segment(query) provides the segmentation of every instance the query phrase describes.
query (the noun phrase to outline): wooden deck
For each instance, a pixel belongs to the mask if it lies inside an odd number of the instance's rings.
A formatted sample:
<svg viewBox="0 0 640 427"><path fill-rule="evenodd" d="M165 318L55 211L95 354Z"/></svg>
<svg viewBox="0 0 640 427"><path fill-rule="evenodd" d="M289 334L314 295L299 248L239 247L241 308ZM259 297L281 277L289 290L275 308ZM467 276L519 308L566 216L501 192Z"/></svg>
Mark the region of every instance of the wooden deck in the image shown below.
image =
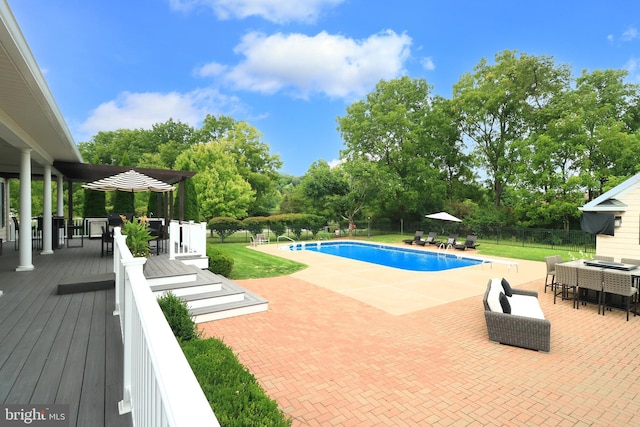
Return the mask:
<svg viewBox="0 0 640 427"><path fill-rule="evenodd" d="M38 251L33 252L34 270L29 272L15 272L19 260L13 242L5 242L0 259L0 289L4 293L0 298L0 404L69 404L69 426L131 426L131 417L118 415L117 402L122 399L122 344L118 317L113 316L114 302L114 289L65 295L56 295L56 286L65 277L107 273L113 270L113 255L101 257L100 241L84 239L84 247L56 249L53 255L40 255Z"/></svg>

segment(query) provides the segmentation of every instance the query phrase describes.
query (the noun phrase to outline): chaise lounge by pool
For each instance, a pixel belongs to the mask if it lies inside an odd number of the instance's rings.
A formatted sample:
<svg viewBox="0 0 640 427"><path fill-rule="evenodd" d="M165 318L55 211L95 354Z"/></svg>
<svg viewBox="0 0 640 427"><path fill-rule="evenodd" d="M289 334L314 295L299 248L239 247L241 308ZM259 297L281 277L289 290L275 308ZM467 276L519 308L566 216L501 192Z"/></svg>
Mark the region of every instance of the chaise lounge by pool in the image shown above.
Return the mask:
<svg viewBox="0 0 640 427"><path fill-rule="evenodd" d="M385 245L349 241L347 242L320 242L292 244L288 246L290 251L308 250L375 264L412 271L428 271L435 272L482 264L481 260L464 257L449 253L418 250Z"/></svg>

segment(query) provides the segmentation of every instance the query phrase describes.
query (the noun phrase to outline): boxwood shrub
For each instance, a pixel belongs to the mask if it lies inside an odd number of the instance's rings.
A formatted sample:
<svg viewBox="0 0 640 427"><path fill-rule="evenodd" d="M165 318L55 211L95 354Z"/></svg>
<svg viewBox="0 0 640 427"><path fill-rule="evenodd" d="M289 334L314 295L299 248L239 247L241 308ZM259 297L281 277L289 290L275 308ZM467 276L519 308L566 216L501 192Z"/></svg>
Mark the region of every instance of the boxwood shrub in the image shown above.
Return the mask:
<svg viewBox="0 0 640 427"><path fill-rule="evenodd" d="M292 420L287 418L275 401L268 397L255 378L239 361L231 349L219 340L212 338L181 342L182 349L221 426L229 427L272 426L291 426Z"/></svg>
<svg viewBox="0 0 640 427"><path fill-rule="evenodd" d="M158 302L176 338L180 341L189 341L198 338L199 334L196 323L193 320L188 310L186 301L178 297L170 291L163 296L158 298Z"/></svg>
<svg viewBox="0 0 640 427"><path fill-rule="evenodd" d="M211 245L207 245L207 255L209 258L209 270L214 273L221 275L225 277L229 277L233 267L234 262L233 258L223 253L218 250L213 248Z"/></svg>

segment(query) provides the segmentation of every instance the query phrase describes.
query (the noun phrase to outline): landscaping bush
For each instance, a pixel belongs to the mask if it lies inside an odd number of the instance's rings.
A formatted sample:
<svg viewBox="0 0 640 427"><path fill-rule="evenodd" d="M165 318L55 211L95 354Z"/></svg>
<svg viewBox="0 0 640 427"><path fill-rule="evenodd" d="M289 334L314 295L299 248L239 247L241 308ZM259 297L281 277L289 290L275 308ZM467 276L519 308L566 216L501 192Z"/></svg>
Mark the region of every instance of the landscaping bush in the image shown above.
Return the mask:
<svg viewBox="0 0 640 427"><path fill-rule="evenodd" d="M233 258L215 249L208 245L207 250L207 254L209 258L209 270L214 273L221 275L225 277L229 277L231 272L233 268L234 262Z"/></svg>
<svg viewBox="0 0 640 427"><path fill-rule="evenodd" d="M186 302L171 292L166 293L168 294L158 298L158 302L164 314L166 319L178 341L190 341L199 337L199 333L196 324L193 320L188 310Z"/></svg>
<svg viewBox="0 0 640 427"><path fill-rule="evenodd" d="M242 220L242 226L247 230L254 236L258 234L263 233L264 229L269 226L268 225L269 218L265 217L249 217Z"/></svg>
<svg viewBox="0 0 640 427"><path fill-rule="evenodd" d="M229 427L264 426L290 426L292 422L278 407L277 402L268 397L255 378L238 360L230 348L217 339L201 339L181 343L181 347L221 426Z"/></svg>
<svg viewBox="0 0 640 427"><path fill-rule="evenodd" d="M241 228L242 223L238 220L234 218L228 217L215 217L210 219L208 223L208 227L211 231L213 237L213 232L216 232L219 236L222 242L224 242L225 237L229 236Z"/></svg>

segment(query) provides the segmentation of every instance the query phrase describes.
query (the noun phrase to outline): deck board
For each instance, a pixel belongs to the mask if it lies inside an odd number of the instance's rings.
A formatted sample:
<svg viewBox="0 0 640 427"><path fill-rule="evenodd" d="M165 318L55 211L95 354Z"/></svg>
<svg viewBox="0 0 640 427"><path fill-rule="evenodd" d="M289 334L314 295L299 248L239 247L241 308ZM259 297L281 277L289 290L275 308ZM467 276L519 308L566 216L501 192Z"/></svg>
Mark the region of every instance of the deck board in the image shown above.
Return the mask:
<svg viewBox="0 0 640 427"><path fill-rule="evenodd" d="M117 403L122 397L122 342L118 317L113 315L115 293L113 289L65 295L56 295L57 284L66 276L110 273L113 268L113 256L100 257L100 241L85 239L83 248L57 248L52 255L42 255L37 251L32 251L35 270L26 272L15 272L19 259L12 242L5 242L0 261L0 288L4 293L0 300L0 403L37 404L70 404L69 426L132 426L131 416L118 414Z"/></svg>

